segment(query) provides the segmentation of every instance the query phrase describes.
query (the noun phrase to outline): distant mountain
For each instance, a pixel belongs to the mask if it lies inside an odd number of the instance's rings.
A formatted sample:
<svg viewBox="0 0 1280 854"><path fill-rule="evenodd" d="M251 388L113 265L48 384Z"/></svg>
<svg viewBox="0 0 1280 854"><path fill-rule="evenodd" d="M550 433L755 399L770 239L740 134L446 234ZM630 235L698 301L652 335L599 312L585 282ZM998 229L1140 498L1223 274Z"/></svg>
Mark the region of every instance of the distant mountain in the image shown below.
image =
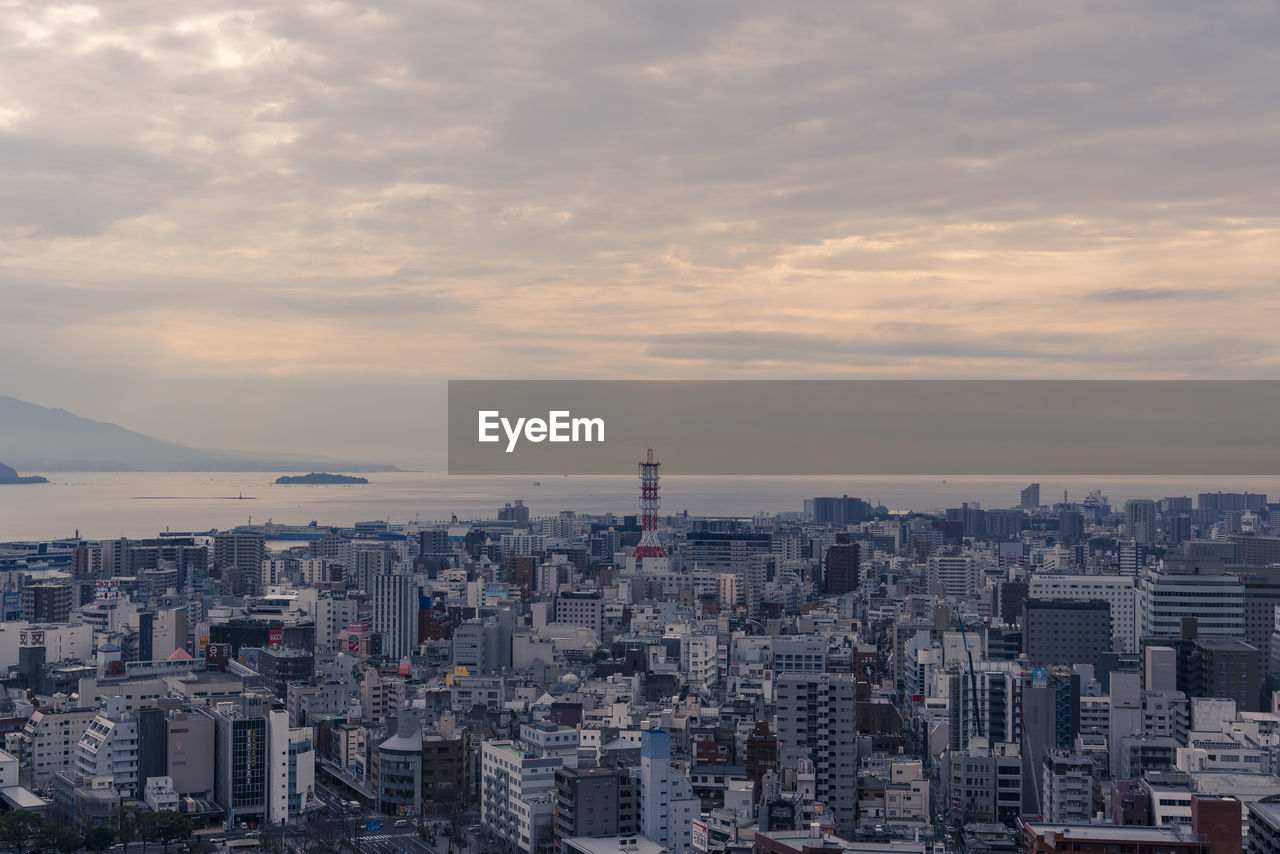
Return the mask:
<svg viewBox="0 0 1280 854"><path fill-rule="evenodd" d="M0 463L0 485L32 484L45 483L50 482L42 476L19 476L17 472L11 467L5 464Z"/></svg>
<svg viewBox="0 0 1280 854"><path fill-rule="evenodd" d="M80 417L61 409L51 409L6 396L0 396L0 459L17 469L55 471L274 471L308 472L329 469L363 472L398 471L395 465L356 462L288 454L270 454L194 448L144 435L113 424Z"/></svg>

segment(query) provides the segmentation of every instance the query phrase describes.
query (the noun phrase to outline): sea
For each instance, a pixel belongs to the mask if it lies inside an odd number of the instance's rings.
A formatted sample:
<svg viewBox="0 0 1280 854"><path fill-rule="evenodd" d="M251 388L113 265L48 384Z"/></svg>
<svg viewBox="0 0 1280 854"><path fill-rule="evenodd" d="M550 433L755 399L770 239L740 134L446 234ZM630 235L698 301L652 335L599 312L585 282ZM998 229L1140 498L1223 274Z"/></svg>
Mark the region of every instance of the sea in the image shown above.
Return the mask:
<svg viewBox="0 0 1280 854"><path fill-rule="evenodd" d="M65 538L150 537L162 532L202 532L260 523L342 525L377 520L403 524L493 519L504 504L519 499L529 506L533 517L553 515L560 511L636 513L638 484L634 477L592 476L497 477L457 476L434 472L369 473L367 485L276 485L276 473L164 473L46 472L49 484L0 486L0 542ZM1280 477L996 477L757 477L695 476L672 475L661 478L662 513L707 516L746 516L801 512L805 498L828 495L858 496L896 511L938 511L968 502L987 507L1016 507L1021 487L1038 480L1043 504L1057 503L1065 491L1069 501L1081 501L1089 491L1098 490L1116 507L1129 498L1157 498L1217 491L1263 493L1280 497Z"/></svg>

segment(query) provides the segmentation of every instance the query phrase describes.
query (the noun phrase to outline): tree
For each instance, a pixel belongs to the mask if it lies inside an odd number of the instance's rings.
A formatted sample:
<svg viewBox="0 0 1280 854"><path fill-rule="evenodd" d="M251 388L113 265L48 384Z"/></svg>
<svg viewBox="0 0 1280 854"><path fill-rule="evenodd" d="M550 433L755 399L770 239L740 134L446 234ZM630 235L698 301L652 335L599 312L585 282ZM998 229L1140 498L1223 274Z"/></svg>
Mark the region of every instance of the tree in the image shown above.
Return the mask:
<svg viewBox="0 0 1280 854"><path fill-rule="evenodd" d="M63 827L53 826L53 831L49 838L53 847L63 854L73 854L81 848L84 841L82 836L74 831Z"/></svg>
<svg viewBox="0 0 1280 854"><path fill-rule="evenodd" d="M103 824L99 824L88 829L84 836L84 847L91 851L100 854L114 844L116 837L114 830L110 826Z"/></svg>
<svg viewBox="0 0 1280 854"><path fill-rule="evenodd" d="M142 831L144 813L137 803L124 804L114 811L113 815L117 839L123 844L123 854L128 854L129 843L142 840L144 843L143 847L145 852L145 841Z"/></svg>
<svg viewBox="0 0 1280 854"><path fill-rule="evenodd" d="M152 812L142 817L141 831L144 839L161 843L167 853L169 845L174 842L184 840L192 834L194 827L193 822L176 810L168 809Z"/></svg>
<svg viewBox="0 0 1280 854"><path fill-rule="evenodd" d="M0 817L0 841L5 847L17 852L22 852L35 845L49 824L40 815L24 810L13 810Z"/></svg>

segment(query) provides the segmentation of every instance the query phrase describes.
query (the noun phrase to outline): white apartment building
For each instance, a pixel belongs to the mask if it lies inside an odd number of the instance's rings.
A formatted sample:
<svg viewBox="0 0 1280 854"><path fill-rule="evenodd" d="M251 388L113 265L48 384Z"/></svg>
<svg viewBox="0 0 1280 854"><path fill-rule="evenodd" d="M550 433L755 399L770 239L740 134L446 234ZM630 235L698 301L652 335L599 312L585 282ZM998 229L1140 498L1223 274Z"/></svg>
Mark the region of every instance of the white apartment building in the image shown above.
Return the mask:
<svg viewBox="0 0 1280 854"><path fill-rule="evenodd" d="M643 729L642 733L641 756L637 790L639 805L639 830L644 837L663 846L672 854L686 854L691 850L693 822L701 816L701 801L694 794L688 778L684 774L673 769L670 760L670 732L660 729Z"/></svg>
<svg viewBox="0 0 1280 854"><path fill-rule="evenodd" d="M510 741L488 741L483 743L481 754L481 823L489 831L501 837L516 851L531 854L552 831L554 805L555 773L563 761L558 757L538 757L527 751L524 743Z"/></svg>
<svg viewBox="0 0 1280 854"><path fill-rule="evenodd" d="M97 709L71 709L62 711L35 711L17 735L17 741L13 748L25 762L22 785L32 789L41 789L47 785L55 773L75 769L77 745L98 713Z"/></svg>
<svg viewBox="0 0 1280 854"><path fill-rule="evenodd" d="M136 796L138 780L138 736L137 723L132 713L125 710L125 699L119 696L110 696L103 699L102 709L89 724L77 745L76 770L87 777L110 776L122 796Z"/></svg>
<svg viewBox="0 0 1280 854"><path fill-rule="evenodd" d="M944 596L957 599L977 596L981 588L981 570L974 555L943 555L935 554L929 556L927 564L927 576L931 585L939 589Z"/></svg>

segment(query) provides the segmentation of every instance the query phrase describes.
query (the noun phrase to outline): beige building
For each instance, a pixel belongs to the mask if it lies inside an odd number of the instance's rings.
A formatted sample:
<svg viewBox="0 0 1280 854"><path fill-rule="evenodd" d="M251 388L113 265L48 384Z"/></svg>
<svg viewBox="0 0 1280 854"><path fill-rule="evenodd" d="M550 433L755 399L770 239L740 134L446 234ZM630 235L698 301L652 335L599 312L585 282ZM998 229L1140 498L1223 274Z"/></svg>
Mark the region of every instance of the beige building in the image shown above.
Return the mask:
<svg viewBox="0 0 1280 854"><path fill-rule="evenodd" d="M928 824L930 812L930 783L924 776L922 762L918 761L896 762L891 765L891 776L885 790L885 818L889 824Z"/></svg>
<svg viewBox="0 0 1280 854"><path fill-rule="evenodd" d="M75 766L76 746L97 714L97 708L45 712L36 711L10 742L13 746L23 764L21 770L21 784L32 789L40 789L46 786L56 772L72 770Z"/></svg>

